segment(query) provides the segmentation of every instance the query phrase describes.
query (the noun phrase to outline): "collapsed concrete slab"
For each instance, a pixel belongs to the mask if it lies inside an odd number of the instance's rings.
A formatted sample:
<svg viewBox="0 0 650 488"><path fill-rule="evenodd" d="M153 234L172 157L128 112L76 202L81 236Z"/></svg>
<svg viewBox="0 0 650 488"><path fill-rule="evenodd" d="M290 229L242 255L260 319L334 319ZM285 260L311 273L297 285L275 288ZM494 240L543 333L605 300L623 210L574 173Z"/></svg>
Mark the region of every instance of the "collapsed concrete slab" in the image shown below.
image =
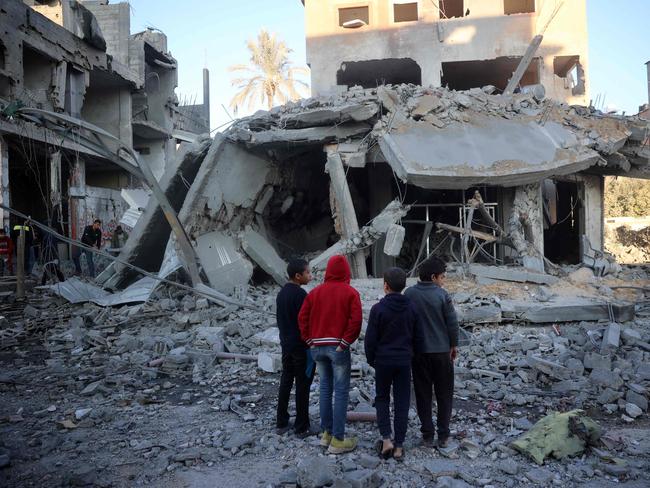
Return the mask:
<svg viewBox="0 0 650 488"><path fill-rule="evenodd" d="M275 250L264 237L250 227L247 227L242 236L242 246L247 255L265 271L280 285L284 285L287 281L286 268L286 263L279 256Z"/></svg>
<svg viewBox="0 0 650 488"><path fill-rule="evenodd" d="M469 265L469 272L476 276L496 280L518 282L527 282L550 285L559 281L557 277L551 275L540 273L536 273L522 269L507 267L488 266L475 264Z"/></svg>
<svg viewBox="0 0 650 488"><path fill-rule="evenodd" d="M121 260L150 272L157 272L160 268L171 229L159 204L156 199L150 199L145 210L137 223L119 256ZM186 182L193 182L212 140L206 136L193 144L182 144L179 149L175 160L175 164L166 171L159 184L176 212L181 209L188 190ZM121 288L129 284L135 277L134 272L119 263L114 263L97 277L96 281L108 288Z"/></svg>
<svg viewBox="0 0 650 488"><path fill-rule="evenodd" d="M616 322L625 322L635 319L635 306L631 303L623 303L599 302L586 299L572 298L554 300L541 304L532 304L526 301L510 300L502 300L500 304L504 317L535 323L571 322L609 320L612 314Z"/></svg>
<svg viewBox="0 0 650 488"><path fill-rule="evenodd" d="M426 188L453 189L464 189L480 184L489 184L507 187L535 183L544 178L578 172L593 166L600 158L595 151L582 147L572 133L557 123L551 122L541 125L534 122L524 122L483 118L476 122L453 126L440 130L424 125L405 124L379 138L380 147L387 161L401 180Z"/></svg>

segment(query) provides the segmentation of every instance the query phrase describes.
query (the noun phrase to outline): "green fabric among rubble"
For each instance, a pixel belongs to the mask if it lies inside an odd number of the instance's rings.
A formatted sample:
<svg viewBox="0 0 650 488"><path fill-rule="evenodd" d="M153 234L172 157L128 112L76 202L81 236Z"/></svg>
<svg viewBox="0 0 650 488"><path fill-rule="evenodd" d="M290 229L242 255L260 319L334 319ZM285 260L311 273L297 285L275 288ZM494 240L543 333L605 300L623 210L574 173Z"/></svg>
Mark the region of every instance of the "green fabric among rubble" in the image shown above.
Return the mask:
<svg viewBox="0 0 650 488"><path fill-rule="evenodd" d="M582 453L587 446L595 443L601 437L601 427L581 410L573 410L565 413L555 412L550 414L538 421L529 431L513 442L512 446L520 452L529 456L539 464L543 464L544 460L547 456L552 456L558 460L568 456L572 456Z"/></svg>

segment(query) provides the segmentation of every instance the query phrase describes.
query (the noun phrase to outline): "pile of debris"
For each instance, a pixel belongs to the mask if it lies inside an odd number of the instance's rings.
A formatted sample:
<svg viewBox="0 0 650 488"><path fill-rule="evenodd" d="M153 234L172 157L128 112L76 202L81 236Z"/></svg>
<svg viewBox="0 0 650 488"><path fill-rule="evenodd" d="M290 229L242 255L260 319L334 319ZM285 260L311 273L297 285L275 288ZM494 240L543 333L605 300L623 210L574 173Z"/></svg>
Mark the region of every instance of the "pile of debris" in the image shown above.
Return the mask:
<svg viewBox="0 0 650 488"><path fill-rule="evenodd" d="M646 263L650 262L650 226L639 229L633 229L626 226L620 226L612 229L608 228L605 234L605 246L608 251L613 254L618 262L623 263Z"/></svg>

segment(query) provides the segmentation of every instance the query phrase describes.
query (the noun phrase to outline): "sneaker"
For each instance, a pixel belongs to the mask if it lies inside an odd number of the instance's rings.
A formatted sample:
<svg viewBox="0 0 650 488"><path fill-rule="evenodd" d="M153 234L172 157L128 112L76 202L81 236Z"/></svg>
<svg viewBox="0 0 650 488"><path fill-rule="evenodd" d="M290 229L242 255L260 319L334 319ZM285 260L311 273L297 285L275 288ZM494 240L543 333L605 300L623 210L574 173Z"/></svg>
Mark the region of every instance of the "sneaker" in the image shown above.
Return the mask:
<svg viewBox="0 0 650 488"><path fill-rule="evenodd" d="M446 438L439 438L437 444L438 448L447 448L449 444L449 437L444 437Z"/></svg>
<svg viewBox="0 0 650 488"><path fill-rule="evenodd" d="M353 451L357 446L357 438L346 438L342 440L332 437L331 442L328 449L328 454L340 454Z"/></svg>
<svg viewBox="0 0 650 488"><path fill-rule="evenodd" d="M434 447L435 443L435 439L434 436L423 436L422 438L421 445L425 447Z"/></svg>
<svg viewBox="0 0 650 488"><path fill-rule="evenodd" d="M324 447L329 447L332 440L332 436L329 432L325 431L321 434L320 443L320 445Z"/></svg>

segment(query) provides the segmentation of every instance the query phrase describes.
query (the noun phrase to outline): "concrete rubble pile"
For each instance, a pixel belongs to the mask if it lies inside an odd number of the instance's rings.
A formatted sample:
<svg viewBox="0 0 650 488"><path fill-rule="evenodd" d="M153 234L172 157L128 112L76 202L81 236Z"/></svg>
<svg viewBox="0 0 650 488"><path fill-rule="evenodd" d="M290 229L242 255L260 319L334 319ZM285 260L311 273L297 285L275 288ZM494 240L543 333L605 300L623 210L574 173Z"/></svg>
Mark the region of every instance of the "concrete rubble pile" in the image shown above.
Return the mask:
<svg viewBox="0 0 650 488"><path fill-rule="evenodd" d="M641 176L650 170L650 153L647 146L648 122L636 117L611 117L593 109L537 99L533 93L495 95L491 86L462 92L408 85L363 89L355 87L337 97L311 98L239 119L222 135L183 144L176 160L160 181L192 243L203 282L219 292L229 294L252 279L256 267L280 283L283 279L283 261L295 254L310 255L313 263L324 263L334 251L350 255L354 277L367 278L365 263L371 246L406 215L410 206L391 202L391 197L372 205L368 220L384 215L381 226L359 226L359 199L344 175L349 171L384 162L402 182L428 189L456 189L488 184L514 188L512 207L501 230L508 238L497 241L509 246L527 269L541 272L550 270L528 234L542 228L539 196L539 180L582 172ZM157 202L151 199L119 258L152 272L157 272L171 231ZM122 288L133 282L134 273L116 264L98 278L108 288Z"/></svg>
<svg viewBox="0 0 650 488"><path fill-rule="evenodd" d="M617 282L647 287L649 275L636 268L624 268L619 278L606 277L572 285L574 294L612 293L612 297L637 302L636 318L615 323L606 320L531 327L472 319L469 306L479 303L495 305L511 297L534 302L567 288L563 283L546 284L498 282L481 286L460 272L450 274L448 286L459 310L464 310L462 345L456 368L456 400L453 427L454 440L447 449L433 450L418 446L419 421L412 406L406 447L410 455L404 463L380 462L371 449L377 435L374 423L349 423L350 432L361 439L359 451L335 460L323 456L315 438L306 441L273 433L280 350L273 309L277 286L240 288L238 299L257 308L226 307L167 285L159 286L147 304L106 308L91 304L70 304L57 297L34 301L21 311L22 340L1 344L6 355L0 386L3 441L0 450L7 457L9 481L17 485L66 483L109 486L128 472L139 484L194 483L211 467L240 476L228 480L233 483L263 481L266 486L323 486L332 482L340 486L516 486L523 479L532 484L586 484L609 480L648 482L650 446L646 434L650 376L650 315L641 290L615 289ZM543 467L519 453L512 443L528 432L536 421L551 413L581 407L603 427L600 441L577 457L545 460ZM353 346L353 375L349 412L373 412L374 376L363 355L362 340ZM365 323L370 308L382 295L381 280L352 280L362 297ZM310 413L318 418L318 379L312 387ZM91 464L78 462L90 456L96 461Z"/></svg>

